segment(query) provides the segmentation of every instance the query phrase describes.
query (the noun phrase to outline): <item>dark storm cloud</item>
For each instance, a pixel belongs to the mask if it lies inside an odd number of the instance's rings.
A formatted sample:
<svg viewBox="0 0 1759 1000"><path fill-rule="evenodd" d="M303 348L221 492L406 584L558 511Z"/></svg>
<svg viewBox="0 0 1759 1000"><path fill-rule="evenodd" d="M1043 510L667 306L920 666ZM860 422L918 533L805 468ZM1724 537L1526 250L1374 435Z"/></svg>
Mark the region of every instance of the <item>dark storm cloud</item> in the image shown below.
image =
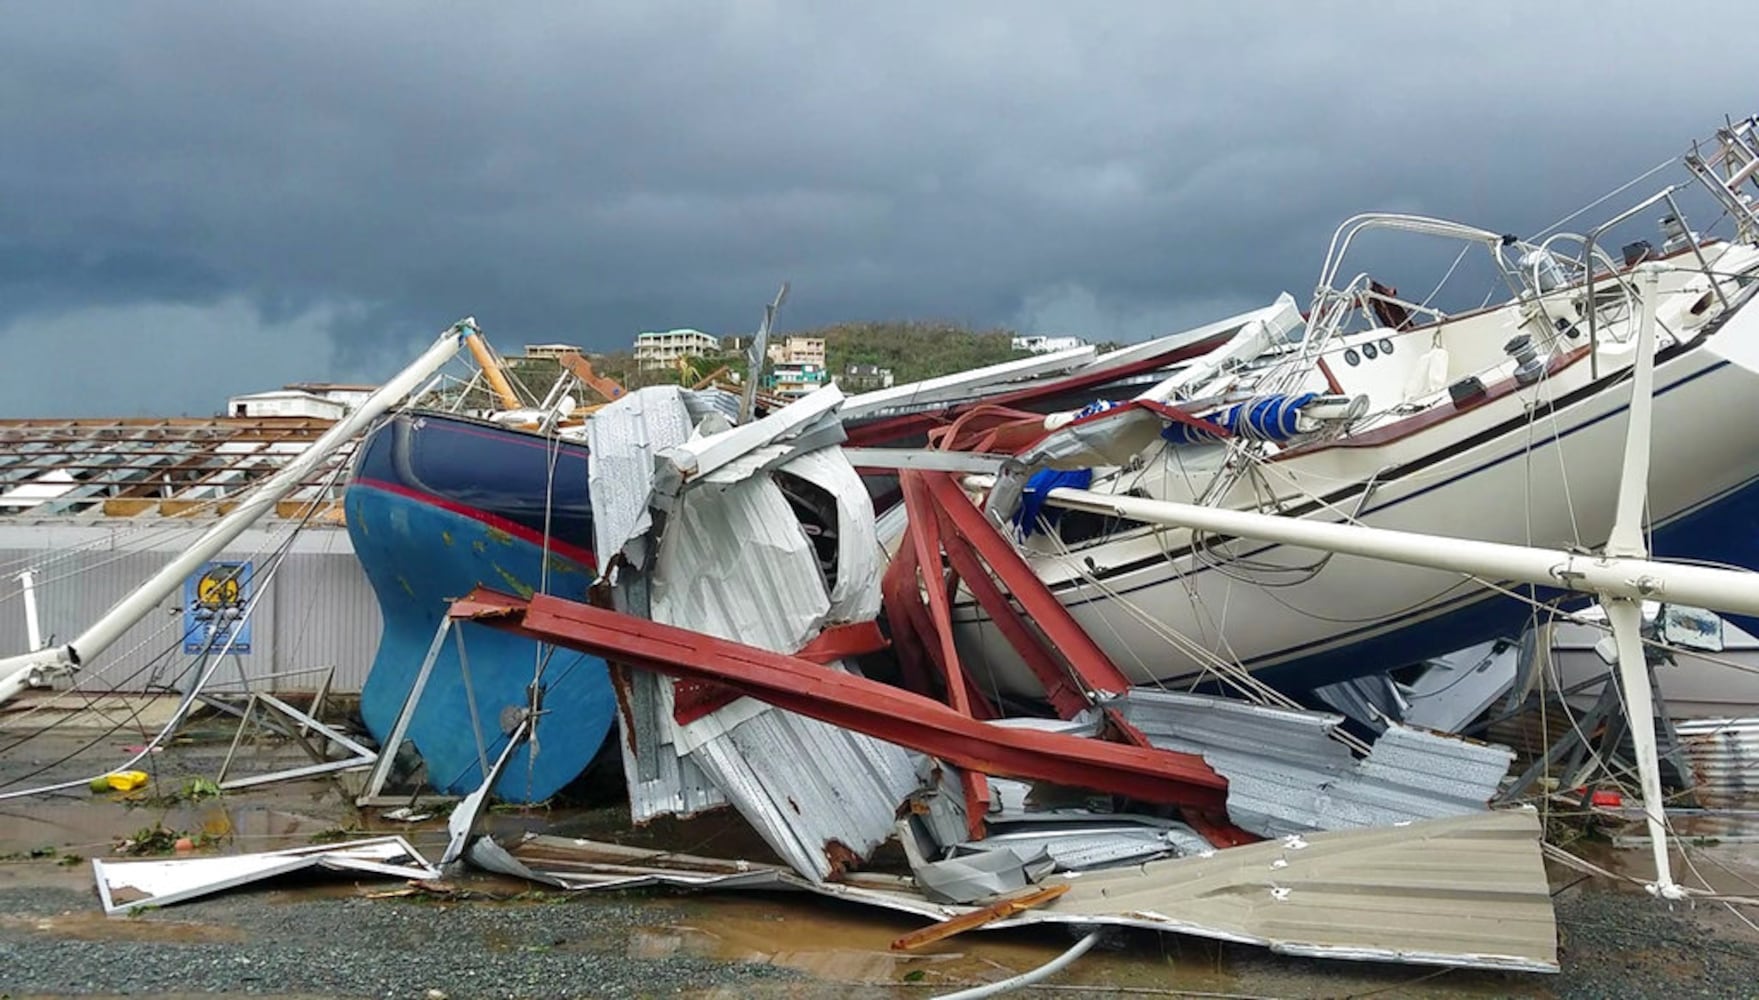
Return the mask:
<svg viewBox="0 0 1759 1000"><path fill-rule="evenodd" d="M1668 5L1666 21L1601 5L1243 4L897 4L632 2L627 4L39 4L10 6L0 44L0 348L28 348L34 367L0 380L6 413L92 411L72 389L97 376L143 408L209 410L227 393L301 377L381 375L453 318L474 313L505 348L533 339L616 346L644 328L748 329L780 279L794 282L787 324L920 315L1112 337L1140 336L1264 301L1283 288L1307 295L1332 227L1356 210L1390 208L1460 217L1491 228L1529 232L1671 154L1748 95L1743 47L1759 15ZM46 330L90 346L85 358L56 351Z"/></svg>

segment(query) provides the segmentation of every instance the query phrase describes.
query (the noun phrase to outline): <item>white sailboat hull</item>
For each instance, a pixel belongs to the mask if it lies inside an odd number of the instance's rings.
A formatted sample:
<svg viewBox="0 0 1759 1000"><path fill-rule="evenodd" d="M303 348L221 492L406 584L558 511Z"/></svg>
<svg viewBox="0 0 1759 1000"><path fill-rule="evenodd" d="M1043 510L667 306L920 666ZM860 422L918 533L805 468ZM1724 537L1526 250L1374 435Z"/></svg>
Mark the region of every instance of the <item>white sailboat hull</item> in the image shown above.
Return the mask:
<svg viewBox="0 0 1759 1000"><path fill-rule="evenodd" d="M1214 660L1232 661L1291 689L1388 669L1505 633L1521 608L1485 582L1415 567L1236 540L1214 553L1192 552L1187 531L1140 529L1060 553L1041 543L1032 557L1040 576L1119 667L1137 683L1187 683L1201 678ZM1601 546L1612 522L1629 384L1593 388L1586 358L1538 383L1385 443L1320 449L1266 464L1266 482L1328 499L1334 508L1307 515L1336 521L1348 514L1371 526L1549 547ZM1759 492L1759 310L1737 311L1701 345L1662 356L1657 371L1649 509L1659 556L1719 557L1744 566L1759 561L1759 546L1735 545L1729 520ZM1031 697L1040 687L979 608L967 602L954 607L961 652L1001 690ZM1550 402L1554 409L1530 420L1524 414ZM1732 543L1725 553L1715 545L1720 534Z"/></svg>

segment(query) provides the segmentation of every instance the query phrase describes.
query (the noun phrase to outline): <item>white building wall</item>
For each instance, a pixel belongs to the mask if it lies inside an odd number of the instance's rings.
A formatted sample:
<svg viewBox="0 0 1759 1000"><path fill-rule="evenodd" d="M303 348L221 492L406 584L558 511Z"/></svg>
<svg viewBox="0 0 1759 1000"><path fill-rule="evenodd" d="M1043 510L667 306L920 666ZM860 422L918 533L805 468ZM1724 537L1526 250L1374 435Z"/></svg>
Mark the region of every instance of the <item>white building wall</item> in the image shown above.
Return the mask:
<svg viewBox="0 0 1759 1000"><path fill-rule="evenodd" d="M344 416L352 403L342 399L326 398L303 392L276 391L231 397L228 402L227 415L233 417L303 417L336 420Z"/></svg>
<svg viewBox="0 0 1759 1000"><path fill-rule="evenodd" d="M287 538L269 527L250 529L217 559L253 561L257 585L266 587L252 615L252 652L221 663L213 677L230 689L239 686L240 665L246 682L277 691L313 691L322 676L315 672L264 680L271 675L335 666L333 691L358 694L364 683L383 627L377 604L343 527L309 527L298 535L281 567L264 582L268 554ZM101 524L0 525L0 655L26 651L27 632L17 572L32 567L42 631L51 642L68 642L200 535L207 525L177 526L144 517L138 521L115 520ZM144 691L154 684L172 684L191 670L197 657L183 654L183 592L181 588L82 671L81 691Z"/></svg>

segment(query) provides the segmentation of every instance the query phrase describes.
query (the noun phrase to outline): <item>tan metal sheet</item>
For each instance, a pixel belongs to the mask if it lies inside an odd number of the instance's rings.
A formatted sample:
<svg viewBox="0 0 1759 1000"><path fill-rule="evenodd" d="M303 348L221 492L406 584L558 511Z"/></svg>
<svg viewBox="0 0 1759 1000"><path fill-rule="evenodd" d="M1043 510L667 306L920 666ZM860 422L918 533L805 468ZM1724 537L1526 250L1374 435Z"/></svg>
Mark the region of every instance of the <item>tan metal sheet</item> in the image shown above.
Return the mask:
<svg viewBox="0 0 1759 1000"><path fill-rule="evenodd" d="M1376 828L1310 834L1132 868L1080 875L1069 893L1025 920L1096 918L1262 944L1280 952L1338 958L1368 958L1427 964L1456 964L1551 971L1557 969L1556 926L1539 844L1540 824L1531 810L1510 810Z"/></svg>

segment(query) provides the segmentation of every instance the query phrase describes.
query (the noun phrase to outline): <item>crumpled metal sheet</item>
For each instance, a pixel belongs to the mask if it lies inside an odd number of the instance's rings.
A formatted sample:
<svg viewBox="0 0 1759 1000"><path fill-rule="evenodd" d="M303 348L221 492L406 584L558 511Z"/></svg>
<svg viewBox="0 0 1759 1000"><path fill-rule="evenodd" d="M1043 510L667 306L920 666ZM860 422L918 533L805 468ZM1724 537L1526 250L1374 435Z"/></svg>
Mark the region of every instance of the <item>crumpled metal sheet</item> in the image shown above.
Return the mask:
<svg viewBox="0 0 1759 1000"><path fill-rule="evenodd" d="M1264 946L1275 952L1321 958L1546 972L1558 972L1556 927L1541 853L1537 813L1521 808L1415 822L1397 827L1322 832L1105 871L1047 876L1041 885L1070 885L1062 896L1040 907L982 926L982 931L1038 924L1126 926ZM944 921L972 911L970 907L935 903L896 877L863 874L839 883L814 883L775 866L687 856L555 837L531 837L508 853L522 866L569 888L614 889L656 884L692 888L796 889Z"/></svg>
<svg viewBox="0 0 1759 1000"><path fill-rule="evenodd" d="M677 726L673 720L674 690L671 679L649 672L620 670L612 675L619 686L619 734L624 740L623 761L632 821L638 825L668 814L685 818L728 805L726 796L696 762L676 751Z"/></svg>
<svg viewBox="0 0 1759 1000"><path fill-rule="evenodd" d="M654 386L635 390L597 411L585 426L590 456L588 475L593 517L594 547L600 567L608 567L614 555L651 528L648 502L656 455L687 442L693 425L679 386ZM627 554L636 566L645 564L645 552L638 544Z"/></svg>
<svg viewBox="0 0 1759 1000"><path fill-rule="evenodd" d="M651 593L651 620L766 649L796 651L824 625L830 604L812 548L781 489L766 477L747 481L725 491L702 490L687 493L671 516L655 562Z"/></svg>
<svg viewBox="0 0 1759 1000"><path fill-rule="evenodd" d="M890 836L898 806L919 787L908 753L898 746L776 709L768 708L728 728L722 736L703 741L689 754L773 849L798 872L816 880L828 879L847 859L867 857Z"/></svg>
<svg viewBox="0 0 1759 1000"><path fill-rule="evenodd" d="M816 437L820 447L842 441L841 425L834 418L845 397L835 384L823 386L795 402L756 421L692 440L658 453L647 498L648 505L667 510L691 486L711 481L723 484L738 480L721 474L724 468L737 462L744 475L754 475L763 470L761 464L753 465L748 462L753 453L789 438Z"/></svg>
<svg viewBox="0 0 1759 1000"><path fill-rule="evenodd" d="M809 878L826 878L838 867L836 853L865 857L889 837L898 805L919 786L910 754L898 746L769 707L750 699L743 699L677 729L671 745L699 767L786 862ZM779 487L765 476L722 490L690 491L683 496L657 560L653 580L652 620L777 651L794 651L806 643L823 625L831 607L816 555ZM840 526L871 543L871 507L864 523ZM877 591L877 578L851 584Z"/></svg>
<svg viewBox="0 0 1759 1000"><path fill-rule="evenodd" d="M1228 805L1230 819L1240 827L1265 836L1370 826L1484 811L1514 757L1508 749L1391 725L1361 761L1330 735L1342 716L1251 704L1230 699L1137 688L1111 703L1157 747L1199 754L1229 782Z"/></svg>
<svg viewBox="0 0 1759 1000"><path fill-rule="evenodd" d="M658 386L639 389L600 409L586 425L591 457L588 476L594 515L595 548L602 568L610 565L612 554L622 550L637 568L647 565L646 534L652 524L648 503L656 456L691 439L692 416L678 386ZM640 672L625 673L613 668L613 679L619 687L619 736L624 742L622 755L632 820L639 824L664 815L692 816L727 804L724 795L695 764L671 750L676 728L672 721L672 681L661 676Z"/></svg>
<svg viewBox="0 0 1759 1000"><path fill-rule="evenodd" d="M703 389L681 389L682 400L693 424L700 422L703 418L713 413L725 418L731 424L738 424L742 400L740 396L723 389L712 387Z"/></svg>
<svg viewBox="0 0 1759 1000"><path fill-rule="evenodd" d="M618 474L603 481L642 499L641 518L620 514L621 523L646 531L649 504L662 503L669 513L649 575L618 583L619 600L628 603L630 588L645 587L645 606L629 609L659 622L782 652L797 651L833 617L869 621L878 610L879 570L871 504L852 468L839 455L787 457L790 472L830 489L837 502L839 568L834 590L828 591L813 545L779 486L763 471L765 461L786 458L803 439L841 440L840 426L821 431L821 415L834 411L842 395L831 388L749 426L662 447L657 442L678 435L682 401L656 396L617 419L633 424L652 417L660 431L624 427L594 447L594 463L609 461L605 448L633 447L641 461L616 463ZM637 822L670 812L689 813L730 801L789 865L813 880L826 878L850 857L868 855L890 835L897 805L918 787L914 764L903 748L740 699L682 727L673 719L674 684L655 675L636 672L623 683L621 713L632 814ZM653 491L662 478L675 493L661 498ZM622 496L604 501L621 513L628 500ZM593 498L597 512L600 484L595 479Z"/></svg>
<svg viewBox="0 0 1759 1000"><path fill-rule="evenodd" d="M869 494L859 475L839 449L822 449L793 458L781 467L782 471L795 475L821 488L835 498L838 514L838 574L829 596L828 618L832 622L861 622L876 619L881 607L881 581L885 568L882 551L875 541L877 534L876 517Z"/></svg>
<svg viewBox="0 0 1759 1000"><path fill-rule="evenodd" d="M906 819L898 823L898 836L917 887L928 900L944 903L967 904L984 902L1015 892L1040 881L1055 869L1056 863L1042 846L1026 844L998 844L936 859L926 857L912 820Z"/></svg>
<svg viewBox="0 0 1759 1000"><path fill-rule="evenodd" d="M112 916L174 903L306 869L319 869L400 879L438 879L441 871L427 862L403 837L388 836L347 842L300 847L280 851L206 857L131 860L95 859L91 863L105 913Z"/></svg>
<svg viewBox="0 0 1759 1000"><path fill-rule="evenodd" d="M985 840L960 843L953 848L956 855L1005 848L1027 858L1042 852L1054 862L1057 871L1078 871L1098 869L1168 857L1185 857L1213 852L1214 846L1184 823L1154 817L1093 813L1082 810L1060 810L1029 814L1007 823L991 824Z"/></svg>

